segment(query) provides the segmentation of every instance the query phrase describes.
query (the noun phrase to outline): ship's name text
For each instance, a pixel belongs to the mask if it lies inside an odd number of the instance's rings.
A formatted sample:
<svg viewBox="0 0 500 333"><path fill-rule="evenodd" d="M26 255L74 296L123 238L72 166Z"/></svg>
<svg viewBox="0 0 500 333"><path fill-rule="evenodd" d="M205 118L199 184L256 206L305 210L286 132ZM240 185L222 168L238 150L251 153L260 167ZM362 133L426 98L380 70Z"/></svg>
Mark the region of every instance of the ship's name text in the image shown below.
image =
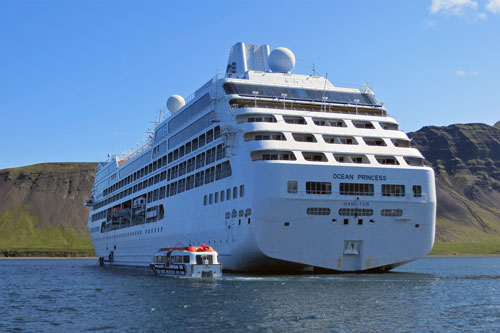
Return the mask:
<svg viewBox="0 0 500 333"><path fill-rule="evenodd" d="M358 174L356 177L357 180L370 181L386 181L387 177L384 175L374 175ZM353 174L335 173L337 174L333 174L333 179L344 180L353 180L355 179L355 175Z"/></svg>

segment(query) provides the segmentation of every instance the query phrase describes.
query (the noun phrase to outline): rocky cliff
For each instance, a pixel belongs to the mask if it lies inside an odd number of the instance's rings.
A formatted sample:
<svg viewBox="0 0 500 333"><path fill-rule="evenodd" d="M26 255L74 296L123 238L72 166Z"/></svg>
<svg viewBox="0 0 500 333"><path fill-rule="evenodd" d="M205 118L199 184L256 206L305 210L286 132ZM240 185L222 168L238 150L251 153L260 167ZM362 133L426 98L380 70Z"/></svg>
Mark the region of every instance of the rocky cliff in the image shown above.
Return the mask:
<svg viewBox="0 0 500 333"><path fill-rule="evenodd" d="M92 253L92 247L86 227L89 210L83 204L88 197L94 181L97 163L47 163L18 168L0 170L0 248L4 253L16 251L24 253L30 252L41 255L46 255L56 252L68 255Z"/></svg>
<svg viewBox="0 0 500 333"><path fill-rule="evenodd" d="M500 253L500 121L493 126L482 124L459 124L442 127L428 126L409 134L412 139L412 144L419 149L436 172L436 178L438 205L438 215L436 239L442 246L447 247L451 243L457 243L462 244L464 248L472 249L481 247L488 248L490 253Z"/></svg>

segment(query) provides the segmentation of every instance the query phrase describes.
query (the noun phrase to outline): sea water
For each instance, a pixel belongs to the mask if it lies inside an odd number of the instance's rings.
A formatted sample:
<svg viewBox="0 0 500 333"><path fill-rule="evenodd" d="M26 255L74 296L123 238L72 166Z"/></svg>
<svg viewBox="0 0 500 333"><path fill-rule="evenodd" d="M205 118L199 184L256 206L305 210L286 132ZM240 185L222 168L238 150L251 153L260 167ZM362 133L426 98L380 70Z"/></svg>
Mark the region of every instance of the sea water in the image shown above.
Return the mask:
<svg viewBox="0 0 500 333"><path fill-rule="evenodd" d="M65 332L69 331L116 332L165 331L171 332L198 331L216 332L251 331L277 332L300 331L360 332L413 332L417 331L436 332L464 330L469 331L500 331L500 257L465 258L425 258L403 266L389 273L379 274L289 275L262 275L226 274L219 280L157 277L147 269L115 267L99 267L95 259L46 259L0 260L0 332Z"/></svg>

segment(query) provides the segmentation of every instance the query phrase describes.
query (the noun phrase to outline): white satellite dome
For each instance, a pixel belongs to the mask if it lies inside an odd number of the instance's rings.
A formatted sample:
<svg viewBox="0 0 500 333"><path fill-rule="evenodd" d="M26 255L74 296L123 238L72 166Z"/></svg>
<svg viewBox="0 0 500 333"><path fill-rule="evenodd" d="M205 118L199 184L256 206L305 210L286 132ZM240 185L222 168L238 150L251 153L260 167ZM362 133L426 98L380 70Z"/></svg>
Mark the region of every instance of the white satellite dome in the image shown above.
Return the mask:
<svg viewBox="0 0 500 333"><path fill-rule="evenodd" d="M295 65L295 57L292 51L287 48L283 47L278 47L271 52L269 56L268 61L269 67L272 72L281 73L290 73Z"/></svg>
<svg viewBox="0 0 500 333"><path fill-rule="evenodd" d="M184 99L182 96L178 95L172 95L167 101L167 106L168 110L172 113L174 113L180 109L186 104Z"/></svg>

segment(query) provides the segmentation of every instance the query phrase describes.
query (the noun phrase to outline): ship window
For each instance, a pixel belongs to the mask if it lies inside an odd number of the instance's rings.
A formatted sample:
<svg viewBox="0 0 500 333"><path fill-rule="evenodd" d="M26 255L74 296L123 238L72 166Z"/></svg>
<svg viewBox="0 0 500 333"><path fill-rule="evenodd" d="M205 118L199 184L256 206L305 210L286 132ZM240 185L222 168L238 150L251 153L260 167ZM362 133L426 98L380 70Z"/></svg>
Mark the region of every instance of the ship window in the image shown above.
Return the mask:
<svg viewBox="0 0 500 333"><path fill-rule="evenodd" d="M267 116L259 115L250 115L246 114L248 115L240 115L236 118L238 123L249 122L268 122L273 123L277 122L275 117L272 115L265 115Z"/></svg>
<svg viewBox="0 0 500 333"><path fill-rule="evenodd" d="M201 172L197 172L195 176L195 187L198 187L203 185L204 183L204 171L199 171Z"/></svg>
<svg viewBox="0 0 500 333"><path fill-rule="evenodd" d="M174 161L178 159L179 157L179 150L177 149L174 150L174 155L173 157Z"/></svg>
<svg viewBox="0 0 500 333"><path fill-rule="evenodd" d="M369 121L353 121L353 125L357 128L370 129L374 129L374 128L373 124Z"/></svg>
<svg viewBox="0 0 500 333"><path fill-rule="evenodd" d="M333 144L339 144L354 145L358 145L357 141L354 137L350 136L337 136L327 135L323 135L323 138L326 143Z"/></svg>
<svg viewBox="0 0 500 333"><path fill-rule="evenodd" d="M244 185L240 185L240 197L244 197Z"/></svg>
<svg viewBox="0 0 500 333"><path fill-rule="evenodd" d="M233 187L233 199L236 199L238 195L238 192L237 194L238 190L237 187Z"/></svg>
<svg viewBox="0 0 500 333"><path fill-rule="evenodd" d="M257 96L252 92L259 91L259 97L268 97L282 99L283 93L287 93L287 99L298 100L312 100L320 102L324 100L324 96L329 101L346 104L369 105L377 105L379 104L371 94L360 92L335 91L322 89L307 89L287 87L267 86L248 84L226 83L225 82L224 87L226 94L237 94L253 98Z"/></svg>
<svg viewBox="0 0 500 333"><path fill-rule="evenodd" d="M306 212L308 216L309 215L314 215L318 216L321 215L323 216L330 215L331 211L330 208L314 207L310 208L307 208Z"/></svg>
<svg viewBox="0 0 500 333"><path fill-rule="evenodd" d="M344 121L343 121L339 119L329 119L317 118L313 118L313 122L318 126L322 126L339 127L347 127Z"/></svg>
<svg viewBox="0 0 500 333"><path fill-rule="evenodd" d="M416 197L422 197L422 187L419 185L413 185L413 196Z"/></svg>
<svg viewBox="0 0 500 333"><path fill-rule="evenodd" d="M186 177L186 191L191 189L194 188L194 175L193 175Z"/></svg>
<svg viewBox="0 0 500 333"><path fill-rule="evenodd" d="M283 118L286 123L290 124L294 124L305 125L306 123L305 119L303 117L293 116L284 116Z"/></svg>
<svg viewBox="0 0 500 333"><path fill-rule="evenodd" d="M207 144L213 141L213 130L209 130L208 132L207 130L206 137L206 142Z"/></svg>
<svg viewBox="0 0 500 333"><path fill-rule="evenodd" d="M375 157L378 162L379 163L385 165L399 165L399 163L395 157L391 156L375 156Z"/></svg>
<svg viewBox="0 0 500 333"><path fill-rule="evenodd" d="M422 166L424 165L423 160L423 158L417 157L404 157L404 159L408 165L413 166Z"/></svg>
<svg viewBox="0 0 500 333"><path fill-rule="evenodd" d="M210 167L212 168L207 168L205 171L205 184L207 184L213 182L215 178L215 167Z"/></svg>
<svg viewBox="0 0 500 333"><path fill-rule="evenodd" d="M218 165L217 164L216 175L216 180L222 179L227 177L231 176L232 172L231 168L230 163L229 161L226 161L222 163Z"/></svg>
<svg viewBox="0 0 500 333"><path fill-rule="evenodd" d="M203 167L205 163L205 152L201 153L196 156L196 169Z"/></svg>
<svg viewBox="0 0 500 333"><path fill-rule="evenodd" d="M220 127L218 126L214 128L214 139L218 139L221 136Z"/></svg>
<svg viewBox="0 0 500 333"><path fill-rule="evenodd" d="M367 145L372 146L386 146L386 145L385 141L381 138L363 138L363 139Z"/></svg>
<svg viewBox="0 0 500 333"><path fill-rule="evenodd" d="M352 216L356 217L361 216L372 216L373 214L373 209L355 208L340 208L338 214L341 216Z"/></svg>
<svg viewBox="0 0 500 333"><path fill-rule="evenodd" d="M195 157L190 158L187 162L187 171L188 173L194 170L195 168Z"/></svg>
<svg viewBox="0 0 500 333"><path fill-rule="evenodd" d="M189 143L186 143L185 148L185 153L188 154L191 152L191 142L187 142Z"/></svg>
<svg viewBox="0 0 500 333"><path fill-rule="evenodd" d="M193 151L197 149L198 149L198 138L194 138L196 139L193 139L191 143L192 145L192 149Z"/></svg>
<svg viewBox="0 0 500 333"><path fill-rule="evenodd" d="M177 192L177 182L172 182L170 185L170 196L172 196L176 194Z"/></svg>
<svg viewBox="0 0 500 333"><path fill-rule="evenodd" d="M214 198L214 202L217 203L219 202L219 192L215 192Z"/></svg>
<svg viewBox="0 0 500 333"><path fill-rule="evenodd" d="M388 196L401 197L405 196L405 187L404 185L384 184L382 186L382 195L384 196Z"/></svg>
<svg viewBox="0 0 500 333"><path fill-rule="evenodd" d="M199 143L199 146L200 148L204 146L205 144L205 134L201 134L203 135L200 135L198 139Z"/></svg>
<svg viewBox="0 0 500 333"><path fill-rule="evenodd" d="M171 151L168 155L168 163L171 163L173 160L173 154ZM143 172L141 172L141 177L144 175ZM140 170L142 171L144 170Z"/></svg>
<svg viewBox="0 0 500 333"><path fill-rule="evenodd" d="M391 140L395 147L410 147L410 141L405 139L391 139Z"/></svg>
<svg viewBox="0 0 500 333"><path fill-rule="evenodd" d="M174 179L178 177L178 169L179 169L178 165L175 166L170 169L172 170L171 173L171 179Z"/></svg>
<svg viewBox="0 0 500 333"><path fill-rule="evenodd" d="M403 215L403 211L400 209L383 209L381 212L381 216L393 216L398 217Z"/></svg>
<svg viewBox="0 0 500 333"><path fill-rule="evenodd" d="M289 193L296 194L298 191L298 182L296 181L288 181L287 184L287 192Z"/></svg>
<svg viewBox="0 0 500 333"><path fill-rule="evenodd" d="M231 190L229 187L226 191L226 196L227 200L230 200L231 198Z"/></svg>
<svg viewBox="0 0 500 333"><path fill-rule="evenodd" d="M209 204L211 205L213 202L213 194L209 194Z"/></svg>
<svg viewBox="0 0 500 333"><path fill-rule="evenodd" d="M328 161L324 153L316 152L302 152L302 154L303 156L306 161L321 162L326 162Z"/></svg>
<svg viewBox="0 0 500 333"><path fill-rule="evenodd" d="M255 151L251 153L251 157L253 161L272 160L296 160L296 158L293 152L289 151Z"/></svg>
<svg viewBox="0 0 500 333"><path fill-rule="evenodd" d="M216 148L214 147L208 150L207 149L206 156L206 163L207 165L215 161L216 156Z"/></svg>
<svg viewBox="0 0 500 333"><path fill-rule="evenodd" d="M217 154L216 159L219 160L225 157L225 147L221 144L220 143L217 147Z"/></svg>
<svg viewBox="0 0 500 333"><path fill-rule="evenodd" d="M340 183L339 186L339 190L341 195L347 195L368 196L373 196L374 194L374 185L372 184L360 183Z"/></svg>
<svg viewBox="0 0 500 333"><path fill-rule="evenodd" d="M180 146L182 147L179 147L179 158L183 157L184 155L184 146Z"/></svg>
<svg viewBox="0 0 500 333"><path fill-rule="evenodd" d="M181 176L185 174L186 172L186 162L183 162L179 164L179 176Z"/></svg>
<svg viewBox="0 0 500 333"><path fill-rule="evenodd" d="M223 190L221 191L220 192L220 201L223 202L224 202L225 196L224 197L225 191Z"/></svg>
<svg viewBox="0 0 500 333"><path fill-rule="evenodd" d="M245 133L244 138L245 141L254 141L271 140L282 141L286 141L285 137L282 133L278 132L248 132L250 133Z"/></svg>
<svg viewBox="0 0 500 333"><path fill-rule="evenodd" d="M398 130L398 124L385 122L380 122L381 127L385 130Z"/></svg>
<svg viewBox="0 0 500 333"><path fill-rule="evenodd" d="M328 195L332 193L331 187L331 183L329 182L306 182L306 193L309 194L317 194Z"/></svg>
<svg viewBox="0 0 500 333"><path fill-rule="evenodd" d="M180 179L178 182L178 193L181 193L185 191L185 179Z"/></svg>
<svg viewBox="0 0 500 333"><path fill-rule="evenodd" d="M292 133L292 135L295 141L302 142L309 142L313 143L317 142L314 136L315 135L310 134L294 133Z"/></svg>

